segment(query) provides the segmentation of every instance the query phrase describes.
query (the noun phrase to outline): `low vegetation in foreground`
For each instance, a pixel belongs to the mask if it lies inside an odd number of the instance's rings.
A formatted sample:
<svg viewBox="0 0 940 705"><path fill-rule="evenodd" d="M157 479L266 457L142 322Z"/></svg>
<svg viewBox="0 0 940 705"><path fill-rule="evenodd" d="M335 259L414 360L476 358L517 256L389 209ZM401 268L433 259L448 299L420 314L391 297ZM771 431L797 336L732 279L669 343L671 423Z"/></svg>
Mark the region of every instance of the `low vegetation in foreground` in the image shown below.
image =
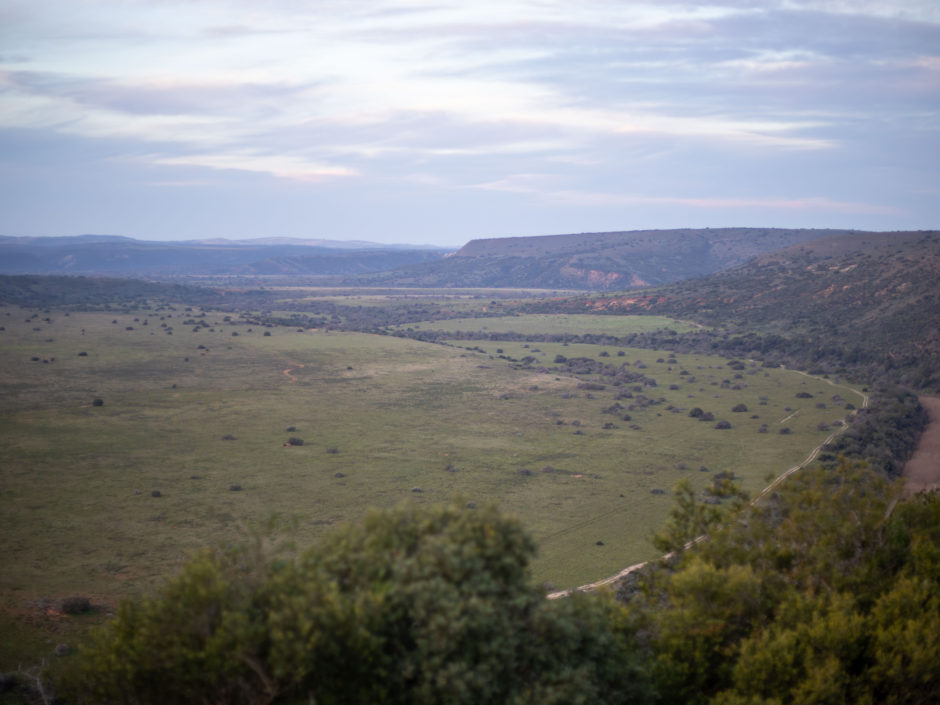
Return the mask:
<svg viewBox="0 0 940 705"><path fill-rule="evenodd" d="M675 553L621 584L618 596L608 593L547 600L530 575L534 543L520 525L491 508L404 508L376 513L297 554L260 538L237 549L195 557L158 595L124 603L113 620L57 676L55 685L69 702L120 703L610 703L929 703L940 693L940 498L935 494L898 502L898 486L863 466L842 461L834 471L808 469L758 503L749 506L735 486L723 484L723 496L739 499L721 510L683 497L657 542ZM709 539L687 547L703 531Z"/></svg>

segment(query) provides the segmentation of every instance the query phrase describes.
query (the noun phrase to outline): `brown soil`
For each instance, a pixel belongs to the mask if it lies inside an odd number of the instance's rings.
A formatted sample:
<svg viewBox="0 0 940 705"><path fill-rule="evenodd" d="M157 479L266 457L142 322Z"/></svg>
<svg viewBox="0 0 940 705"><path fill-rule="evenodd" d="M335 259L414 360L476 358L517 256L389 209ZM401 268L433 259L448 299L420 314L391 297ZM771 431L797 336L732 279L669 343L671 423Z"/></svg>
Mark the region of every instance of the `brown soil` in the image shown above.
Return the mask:
<svg viewBox="0 0 940 705"><path fill-rule="evenodd" d="M286 369L282 370L283 374L288 377L291 382L297 382L297 377L293 373L294 369L299 369L305 366L301 363L296 363L290 362L293 366Z"/></svg>
<svg viewBox="0 0 940 705"><path fill-rule="evenodd" d="M920 402L927 412L929 417L929 423L920 440L914 454L906 464L903 473L905 480L905 491L909 496L919 492L940 488L940 398L934 397L920 397Z"/></svg>

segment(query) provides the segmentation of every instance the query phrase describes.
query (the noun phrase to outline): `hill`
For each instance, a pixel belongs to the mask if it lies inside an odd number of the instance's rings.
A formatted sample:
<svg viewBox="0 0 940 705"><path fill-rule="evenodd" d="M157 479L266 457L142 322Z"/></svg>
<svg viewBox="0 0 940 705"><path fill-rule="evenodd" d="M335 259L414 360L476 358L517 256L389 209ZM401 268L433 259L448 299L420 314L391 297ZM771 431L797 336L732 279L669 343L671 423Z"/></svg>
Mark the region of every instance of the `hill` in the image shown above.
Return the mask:
<svg viewBox="0 0 940 705"><path fill-rule="evenodd" d="M940 231L836 235L780 249L730 270L642 292L563 300L529 306L531 310L604 311L612 313L645 312L690 319L709 326L720 326L727 345L738 346L742 354L791 354L825 367L844 365L872 365L879 370L896 370L892 376L915 387L940 388L940 245ZM718 335L702 332L701 337Z"/></svg>
<svg viewBox="0 0 940 705"><path fill-rule="evenodd" d="M447 252L442 249L380 245L360 242L340 243L329 241L276 238L241 241L220 240L173 242L142 241L120 236L85 235L73 237L46 237L42 238L0 237L0 274L47 274L102 275L117 277L142 277L188 275L260 274L264 275L279 274L343 275L379 271L440 258Z"/></svg>
<svg viewBox="0 0 940 705"><path fill-rule="evenodd" d="M661 285L714 273L743 264L753 258L824 237L856 238L866 234L852 231L758 228L726 228L629 231L483 239L473 240L456 252L426 247L377 245L373 243L267 238L243 241L199 240L180 242L157 242L107 235L37 238L0 237L0 274L59 274L149 278L204 275L225 276L332 276L331 284L392 287L576 289L606 291Z"/></svg>
<svg viewBox="0 0 940 705"><path fill-rule="evenodd" d="M359 284L442 287L494 287L574 289L605 291L664 284L704 275L739 265L757 256L825 236L854 236L854 231L758 228L650 230L502 238L473 240L452 255L436 261L412 265L357 280Z"/></svg>

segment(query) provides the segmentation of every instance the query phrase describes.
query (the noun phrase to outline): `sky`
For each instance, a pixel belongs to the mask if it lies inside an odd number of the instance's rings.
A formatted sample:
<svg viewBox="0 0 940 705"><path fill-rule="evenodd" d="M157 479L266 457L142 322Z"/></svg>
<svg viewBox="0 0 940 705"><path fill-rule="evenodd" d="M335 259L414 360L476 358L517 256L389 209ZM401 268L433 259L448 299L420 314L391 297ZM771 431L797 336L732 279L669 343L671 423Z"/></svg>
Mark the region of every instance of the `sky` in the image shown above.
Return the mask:
<svg viewBox="0 0 940 705"><path fill-rule="evenodd" d="M940 228L940 3L936 0L717 0L710 2L601 0L0 0L0 234L11 236L114 234L150 240L210 238L299 237L458 247L474 238L687 227L797 227L899 230Z"/></svg>

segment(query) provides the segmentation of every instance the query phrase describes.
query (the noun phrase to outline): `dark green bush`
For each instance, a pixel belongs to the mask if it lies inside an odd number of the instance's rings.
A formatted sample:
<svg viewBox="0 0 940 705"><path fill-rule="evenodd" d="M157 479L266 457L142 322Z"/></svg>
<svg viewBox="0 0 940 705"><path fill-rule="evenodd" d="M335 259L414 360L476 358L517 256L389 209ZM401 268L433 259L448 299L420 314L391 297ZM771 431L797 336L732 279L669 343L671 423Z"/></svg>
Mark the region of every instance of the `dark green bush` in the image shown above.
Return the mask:
<svg viewBox="0 0 940 705"><path fill-rule="evenodd" d="M158 704L363 703L476 705L480 703L617 703L649 702L649 674L640 662L638 646L624 608L607 599L579 595L563 600L548 600L530 579L528 563L536 547L518 523L491 510L454 506L430 510L406 509L372 513L362 524L339 531L295 559L264 551L260 545L199 555L155 597L121 604L115 617L80 654L65 684L76 702Z"/></svg>
<svg viewBox="0 0 940 705"><path fill-rule="evenodd" d="M89 598L85 597L74 596L63 599L61 607L62 612L73 615L76 614L80 614L89 611L91 608L91 603Z"/></svg>

